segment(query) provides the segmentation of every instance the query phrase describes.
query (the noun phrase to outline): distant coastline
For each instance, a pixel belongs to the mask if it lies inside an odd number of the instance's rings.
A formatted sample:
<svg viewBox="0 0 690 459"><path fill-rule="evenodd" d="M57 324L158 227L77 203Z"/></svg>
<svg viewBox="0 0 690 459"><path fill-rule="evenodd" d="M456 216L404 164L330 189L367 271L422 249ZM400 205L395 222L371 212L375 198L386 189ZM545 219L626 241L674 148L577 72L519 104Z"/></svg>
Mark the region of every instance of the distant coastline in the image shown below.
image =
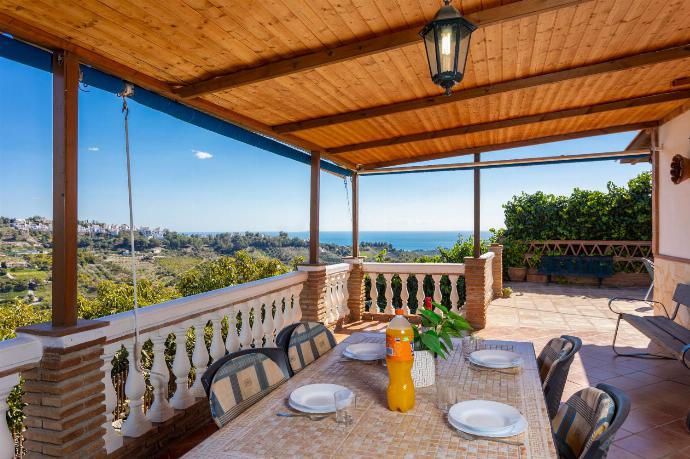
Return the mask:
<svg viewBox="0 0 690 459"><path fill-rule="evenodd" d="M439 247L446 248L451 248L461 235L464 239L472 235L472 231L360 231L360 242L386 242L391 244L395 249L413 251L433 251ZM321 231L320 236L320 242L347 246L351 245L351 231ZM309 236L308 231L299 231L286 233L290 236L307 240ZM196 235L217 235L225 232L185 232L181 234ZM279 231L261 231L260 233L273 236L278 235ZM480 236L484 239L489 239L490 231L482 231Z"/></svg>

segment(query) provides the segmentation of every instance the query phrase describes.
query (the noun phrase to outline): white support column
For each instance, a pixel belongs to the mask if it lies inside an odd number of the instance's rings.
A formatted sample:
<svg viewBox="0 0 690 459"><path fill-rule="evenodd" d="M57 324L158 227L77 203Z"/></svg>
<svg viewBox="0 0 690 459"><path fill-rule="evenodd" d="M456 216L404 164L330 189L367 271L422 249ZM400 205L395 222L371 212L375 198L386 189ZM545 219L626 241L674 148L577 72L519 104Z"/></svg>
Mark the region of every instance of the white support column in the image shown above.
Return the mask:
<svg viewBox="0 0 690 459"><path fill-rule="evenodd" d="M402 308L405 314L410 314L410 309L408 304L409 298L409 293L408 289L407 282L409 276L406 274L401 274L400 277L402 285L401 290L401 296Z"/></svg>
<svg viewBox="0 0 690 459"><path fill-rule="evenodd" d="M252 341L255 348L259 348L263 347L263 335L264 335L262 322L261 315L262 307L262 303L261 299L255 299L250 302L253 312L253 321L251 329Z"/></svg>
<svg viewBox="0 0 690 459"><path fill-rule="evenodd" d="M459 314L459 295L457 285L459 279L459 275L448 275L451 286L450 303L451 301L451 310Z"/></svg>
<svg viewBox="0 0 690 459"><path fill-rule="evenodd" d="M209 363L209 354L204 340L206 321L202 321L194 326L195 344L192 356L192 360L195 370L195 378L189 392L195 397L202 398L206 396L201 379Z"/></svg>
<svg viewBox="0 0 690 459"><path fill-rule="evenodd" d="M148 418L153 422L163 422L174 415L174 411L168 401L168 393L169 371L165 359L165 342L167 338L167 331L159 332L151 336L153 347L153 354L154 358L152 367L150 373L150 380L154 390L154 399L152 404L147 413Z"/></svg>
<svg viewBox="0 0 690 459"><path fill-rule="evenodd" d="M105 433L104 437L106 452L109 454L123 446L123 439L121 435L115 431L112 423L114 418L113 412L117 404L117 395L114 388L112 378L112 361L116 353L121 347L121 343L114 343L105 346L102 357L103 363L103 371L104 373L103 382L105 389L105 398L104 402L106 414L106 420L103 426Z"/></svg>
<svg viewBox="0 0 690 459"><path fill-rule="evenodd" d="M217 317L212 319L212 326L213 334L209 352L214 363L225 355L225 346L223 342L221 327L222 315L220 315Z"/></svg>
<svg viewBox="0 0 690 459"><path fill-rule="evenodd" d="M378 273L369 273L371 284L370 292L371 302L370 312L375 313L379 313L378 300L378 291L376 281L377 283Z"/></svg>
<svg viewBox="0 0 690 459"><path fill-rule="evenodd" d="M263 325L264 337L266 341L265 347L275 347L275 323L272 310L273 309L274 295L268 295L260 298L260 300L264 305L264 309L265 315Z"/></svg>
<svg viewBox="0 0 690 459"><path fill-rule="evenodd" d="M300 321L302 317L302 313L300 303L300 295L303 288L303 284L299 284L291 287L291 292L293 296L293 304L291 312L291 321L288 323L295 323Z"/></svg>
<svg viewBox="0 0 690 459"><path fill-rule="evenodd" d="M275 304L275 314L273 322L275 332L274 335L274 345L275 343L275 338L280 331L284 328L285 324L285 316L291 300L289 291L283 291L273 296ZM286 312L283 311L283 302L285 302Z"/></svg>
<svg viewBox="0 0 690 459"><path fill-rule="evenodd" d="M129 414L126 420L123 422L121 431L123 436L132 437L139 437L151 429L151 421L144 415L144 396L146 388L144 377L137 366L138 358L135 358L135 352L140 352L140 349L134 349L134 341L129 341L126 345L129 363L128 374L125 386L125 394L129 402Z"/></svg>
<svg viewBox="0 0 690 459"><path fill-rule="evenodd" d="M253 340L251 327L249 317L250 319L250 313L251 307L250 303L246 302L240 305L239 307L241 314L241 325L239 337L240 347L242 349L246 349L250 348Z"/></svg>
<svg viewBox="0 0 690 459"><path fill-rule="evenodd" d="M425 274L415 274L417 281L418 286L416 295L417 303L417 314L419 314L419 311L424 308L424 301L426 296L424 290L424 286Z"/></svg>
<svg viewBox="0 0 690 459"><path fill-rule="evenodd" d="M392 282L393 274L387 273L383 275L383 276L386 283L385 292L386 301L386 305L383 313L390 314L394 314L395 310L393 304L393 295Z"/></svg>
<svg viewBox="0 0 690 459"><path fill-rule="evenodd" d="M7 398L12 390L19 382L19 374L15 373L0 378L0 458L5 459L13 459L15 450L14 441L6 419L6 415L8 408Z"/></svg>
<svg viewBox="0 0 690 459"><path fill-rule="evenodd" d="M176 378L176 392L170 400L170 405L176 409L185 409L194 404L195 401L189 390L189 374L191 366L186 346L188 326L181 326L175 329L175 335L176 351L173 362L172 371Z"/></svg>
<svg viewBox="0 0 690 459"><path fill-rule="evenodd" d="M236 316L238 311L233 307L227 311L226 315L228 320L228 332L225 343L225 346L228 353L232 353L238 351L240 346L240 343L237 331L237 321Z"/></svg>
<svg viewBox="0 0 690 459"><path fill-rule="evenodd" d="M441 281L442 275L436 274L435 274L431 276L434 282L434 286L433 299L435 302L440 303L442 298L441 289Z"/></svg>

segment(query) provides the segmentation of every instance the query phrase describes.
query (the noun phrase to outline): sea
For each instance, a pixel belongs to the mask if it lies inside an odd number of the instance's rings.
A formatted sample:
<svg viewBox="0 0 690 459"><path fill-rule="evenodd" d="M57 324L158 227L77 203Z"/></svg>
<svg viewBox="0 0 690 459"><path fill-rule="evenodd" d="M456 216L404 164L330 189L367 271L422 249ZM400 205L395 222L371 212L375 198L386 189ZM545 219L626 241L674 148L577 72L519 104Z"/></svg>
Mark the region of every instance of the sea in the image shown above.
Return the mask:
<svg viewBox="0 0 690 459"><path fill-rule="evenodd" d="M456 243L459 237L467 238L472 235L472 231L360 231L360 242L388 242L396 249L422 251L434 251L439 247L450 248ZM320 243L332 243L348 247L352 242L350 231L321 231L320 236ZM291 236L307 240L309 236L309 231L287 232ZM484 239L488 239L491 234L487 231L482 231L480 236ZM278 231L261 231L260 233L271 235L278 235ZM211 235L219 233L209 232L196 232L195 234Z"/></svg>

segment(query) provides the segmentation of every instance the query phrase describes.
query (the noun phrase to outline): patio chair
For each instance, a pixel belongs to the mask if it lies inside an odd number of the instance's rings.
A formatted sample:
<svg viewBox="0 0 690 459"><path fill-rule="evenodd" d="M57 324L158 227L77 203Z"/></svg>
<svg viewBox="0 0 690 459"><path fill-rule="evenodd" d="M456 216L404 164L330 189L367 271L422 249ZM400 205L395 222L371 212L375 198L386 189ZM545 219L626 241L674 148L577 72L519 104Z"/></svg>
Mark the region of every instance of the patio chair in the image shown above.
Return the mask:
<svg viewBox="0 0 690 459"><path fill-rule="evenodd" d="M547 406L549 417L553 419L559 407L564 389L569 370L575 355L580 349L582 345L582 341L575 336L564 335L559 338L555 338L551 339L540 353L537 360L542 387Z"/></svg>
<svg viewBox="0 0 690 459"><path fill-rule="evenodd" d="M654 263L651 259L643 258L642 260L644 264L644 265L648 272L651 280L651 283L649 288L644 299L646 302L653 290L654 284Z"/></svg>
<svg viewBox="0 0 690 459"><path fill-rule="evenodd" d="M272 348L260 348L239 351L225 356L212 364L202 376L202 383L208 396L212 418L218 427L222 427L269 393L276 387L289 379L290 375L286 356L282 349Z"/></svg>
<svg viewBox="0 0 690 459"><path fill-rule="evenodd" d="M289 325L279 332L276 339L277 346L285 351L287 356L291 375L295 374L337 345L336 341L333 335L323 324L316 322L300 322L300 323Z"/></svg>
<svg viewBox="0 0 690 459"><path fill-rule="evenodd" d="M563 459L601 459L606 458L610 446L617 432L624 422L630 410L630 400L624 392L617 388L600 382L595 388L586 388L574 394L561 406L552 422L552 429L559 457Z"/></svg>

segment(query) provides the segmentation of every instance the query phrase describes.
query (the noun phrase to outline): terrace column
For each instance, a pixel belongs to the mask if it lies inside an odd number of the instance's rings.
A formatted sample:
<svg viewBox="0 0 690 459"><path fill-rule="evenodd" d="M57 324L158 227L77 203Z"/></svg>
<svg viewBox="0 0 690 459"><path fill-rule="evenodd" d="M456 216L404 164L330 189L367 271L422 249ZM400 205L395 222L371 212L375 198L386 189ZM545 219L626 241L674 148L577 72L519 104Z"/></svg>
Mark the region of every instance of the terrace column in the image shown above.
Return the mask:
<svg viewBox="0 0 690 459"><path fill-rule="evenodd" d="M503 248L502 244L492 243L489 249L495 255L492 261L493 293L493 298L498 298L502 297L503 283L503 261L502 256Z"/></svg>
<svg viewBox="0 0 690 459"><path fill-rule="evenodd" d="M78 123L78 107L79 63L76 57L67 51L53 54L53 227L52 276L52 324L56 327L68 327L76 325L77 320L77 177Z"/></svg>
<svg viewBox="0 0 690 459"><path fill-rule="evenodd" d="M364 300L365 301L364 271L363 267L364 257L345 257L343 261L351 265L350 275L347 282L348 296L347 304L350 314L350 321L357 321L361 320L365 310Z"/></svg>
<svg viewBox="0 0 690 459"><path fill-rule="evenodd" d="M319 218L320 196L320 152L316 151L311 153L311 175L310 198L310 233L309 264L314 265L319 264Z"/></svg>
<svg viewBox="0 0 690 459"><path fill-rule="evenodd" d="M494 253L490 252L478 258L472 257L465 257L464 261L465 267L466 295L465 312L465 316L472 326L476 330L486 327L486 313L488 304L491 302L493 296L492 275L492 264L494 257Z"/></svg>
<svg viewBox="0 0 690 459"><path fill-rule="evenodd" d="M359 258L359 176L357 172L354 172L352 176L352 258Z"/></svg>
<svg viewBox="0 0 690 459"><path fill-rule="evenodd" d="M473 254L474 258L479 258L481 253L480 215L480 169L476 166L473 171L474 179L474 233L473 237L474 241ZM480 153L474 153L474 163L480 163Z"/></svg>

